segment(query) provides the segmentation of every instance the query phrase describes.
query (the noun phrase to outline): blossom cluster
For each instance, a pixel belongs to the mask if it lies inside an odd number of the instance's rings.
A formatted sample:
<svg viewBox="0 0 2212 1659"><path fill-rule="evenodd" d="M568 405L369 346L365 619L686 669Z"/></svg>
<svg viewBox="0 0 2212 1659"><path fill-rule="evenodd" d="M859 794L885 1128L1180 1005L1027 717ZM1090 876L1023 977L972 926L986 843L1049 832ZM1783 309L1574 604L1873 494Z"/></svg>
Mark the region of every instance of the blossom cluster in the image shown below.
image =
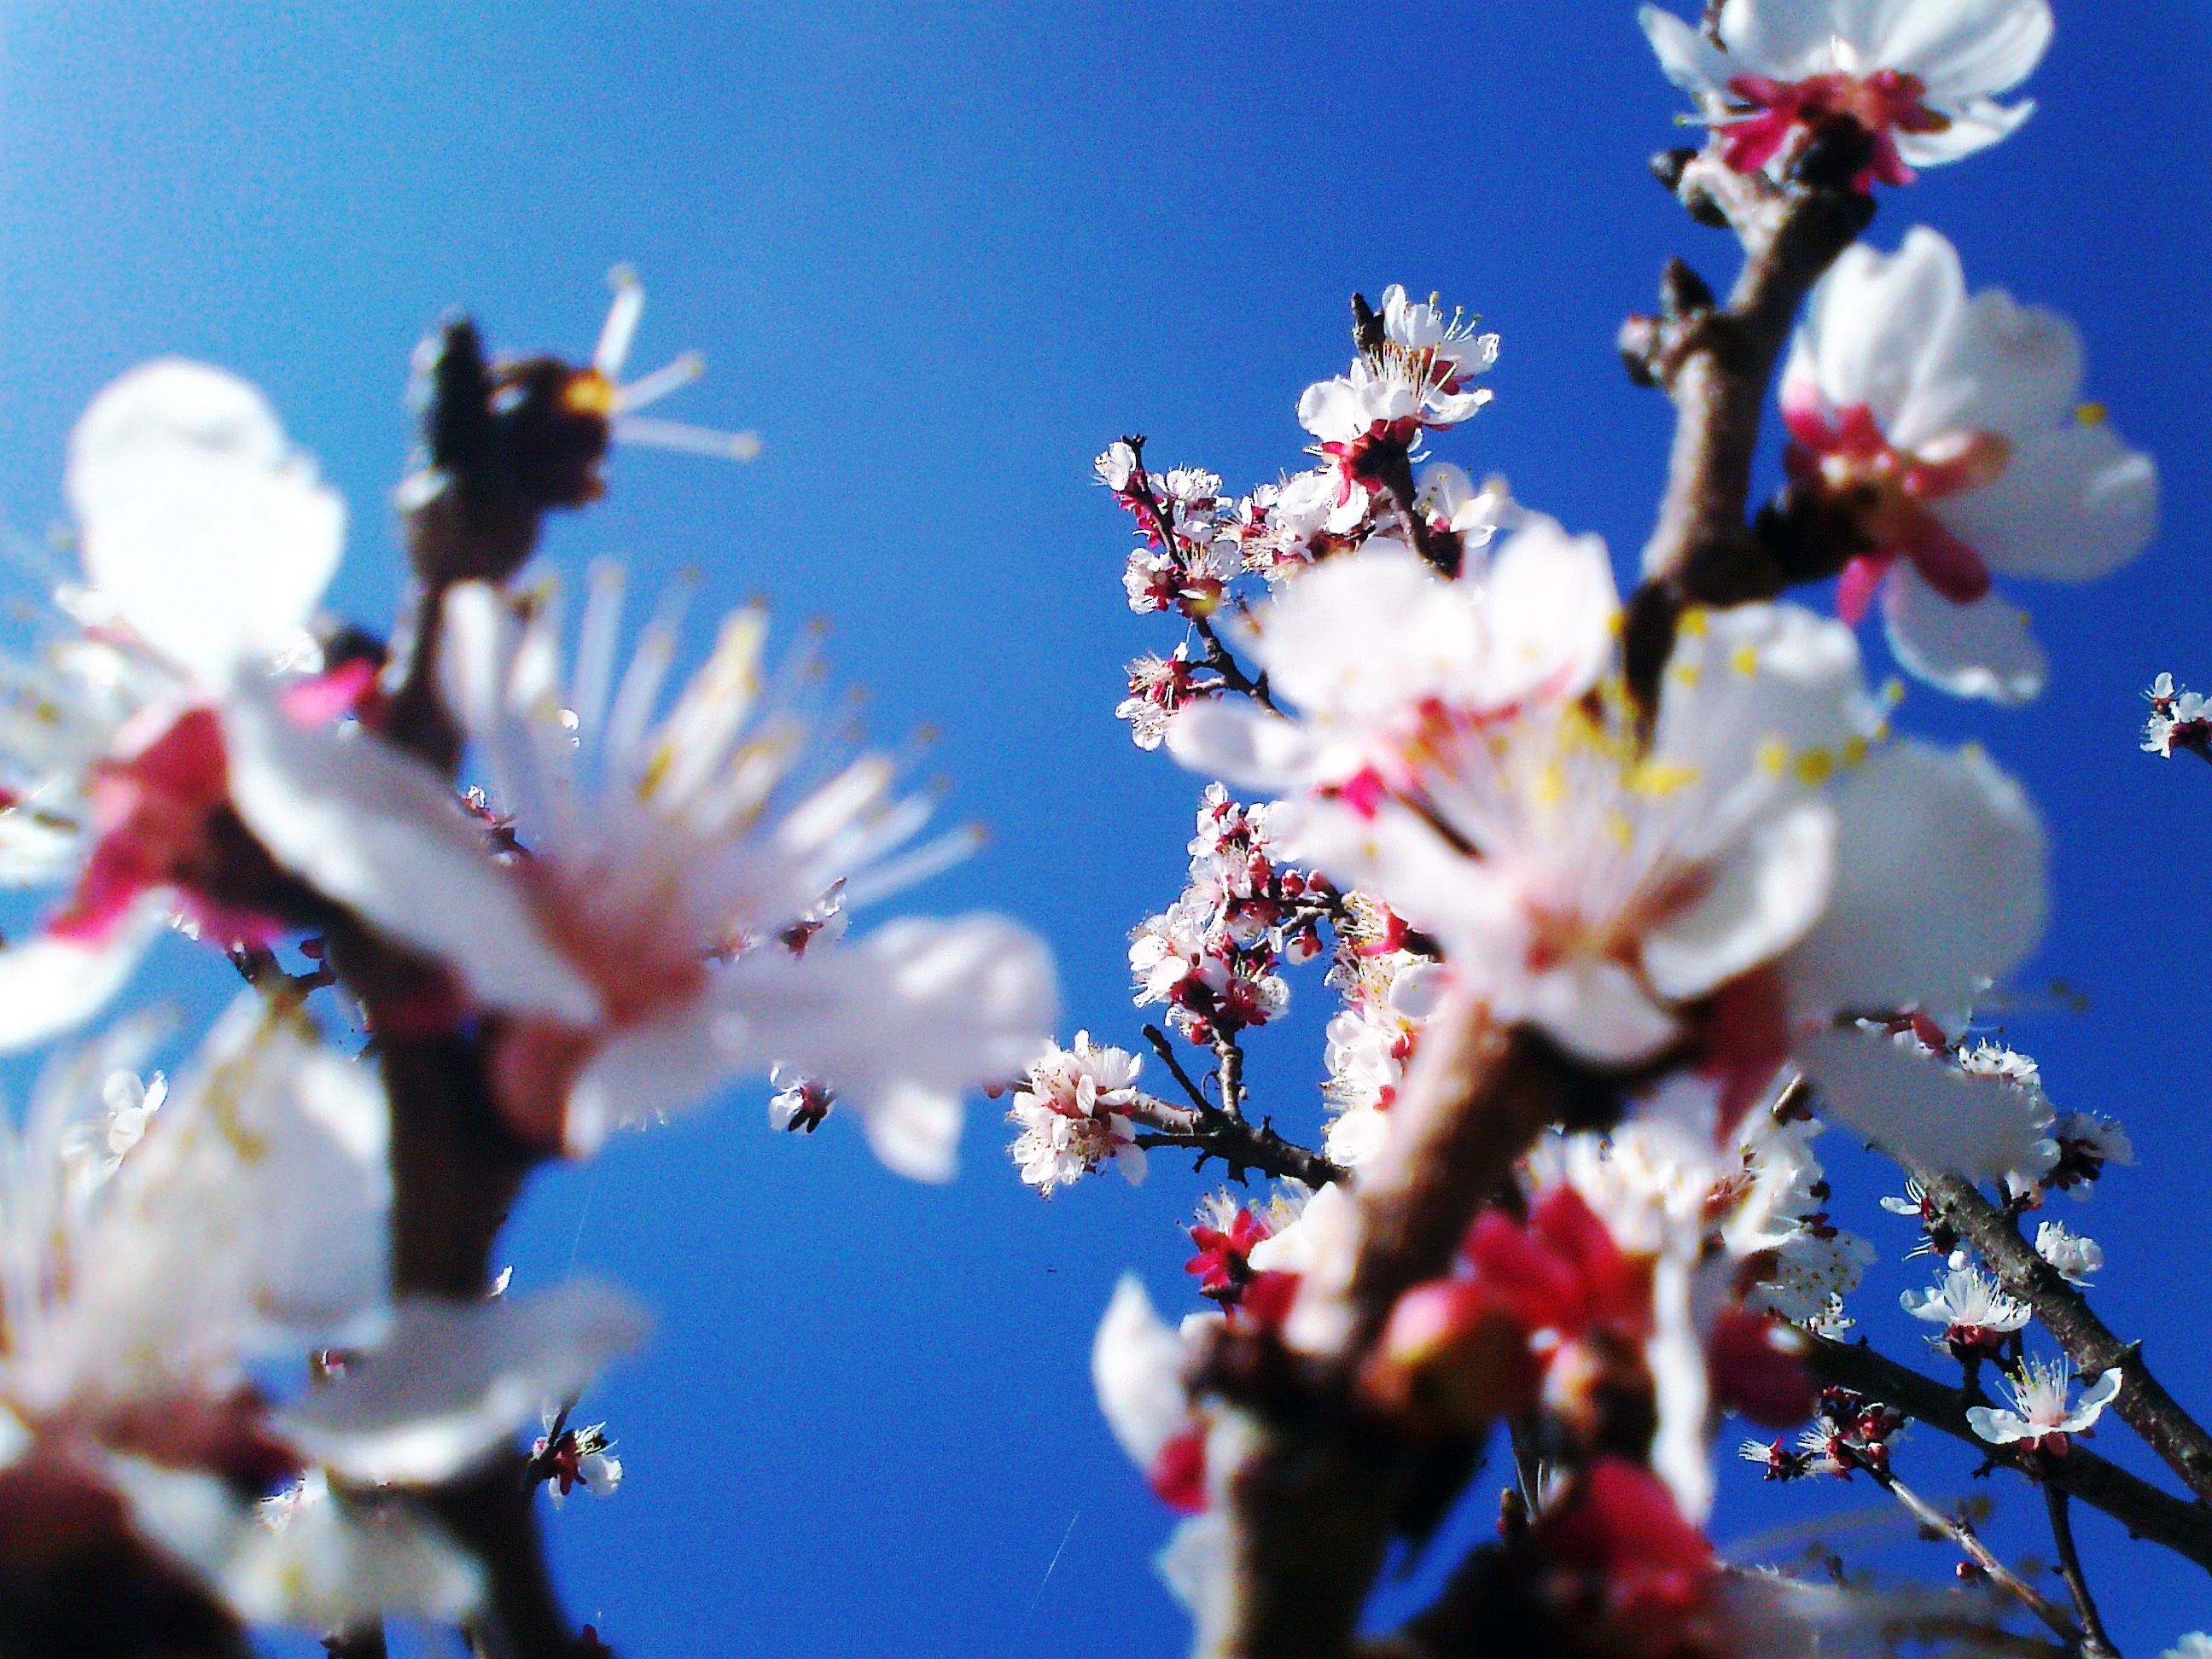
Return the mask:
<svg viewBox="0 0 2212 1659"><path fill-rule="evenodd" d="M665 605L624 657L620 571L594 570L570 647L556 576L529 562L543 514L596 499L610 443L629 440L743 457L756 443L635 414L696 373L691 360L623 382L643 294L625 274L592 361L489 360L468 324L452 324L418 355L424 452L398 498L421 598L393 646L325 610L342 555L346 508L256 389L214 367L165 360L131 371L96 396L70 439L66 484L82 573L57 592L46 639L0 669L0 879L58 890L41 927L0 951L0 1049L21 1050L94 1029L51 1060L23 1121L0 1121L0 1621L10 1651L235 1652L243 1624L344 1632L396 1613L470 1626L495 1651L551 1613L507 1599L544 1574L486 1539L530 1540L526 1516L467 1524L440 1492L455 1482L509 1506L620 1481L605 1425L570 1421L600 1368L643 1340L645 1316L619 1292L585 1280L514 1294L488 1255L522 1172L773 1071L853 1114L886 1164L924 1179L950 1174L964 1091L1015 1076L1052 1024L1053 976L1040 945L1003 918L903 919L847 939L845 914L911 885L968 850L966 831L916 843L928 811L881 756L842 754L801 719L788 676L763 670L764 617L740 611L672 696L679 615ZM143 959L174 934L228 955L250 988L173 1066L149 1069L167 1029L149 1011L112 1012Z"/></svg>
<svg viewBox="0 0 2212 1659"><path fill-rule="evenodd" d="M1122 716L1136 741L1210 780L1189 893L1135 935L1140 1000L1166 1000L1178 1031L1225 1050L1280 1004L1238 960L1238 881L1220 882L1206 813L1238 830L1230 867L1297 868L1334 938L1316 1163L1255 1161L1224 1119L1259 1115L1234 1082L1158 1138L1274 1177L1266 1196L1210 1200L1188 1266L1214 1308L1170 1327L1133 1275L1117 1290L1093 1352L1101 1406L1117 1437L1184 1521L1160 1566L1197 1621L1199 1652L1245 1651L1286 1588L1257 1583L1291 1476L1282 1425L1352 1411L1359 1432L1399 1436L1418 1468L1466 1468L1504 1425L1516 1471L1490 1568L1470 1560L1437 1628L1498 1621L1537 1648L1632 1654L1873 1650L1903 1603L1855 1590L1814 1612L1815 1586L1723 1573L1704 1538L1725 1419L1786 1432L1741 1444L1771 1480L1866 1473L1895 1491L1900 1407L1826 1376L1875 1244L1840 1227L1814 1138L1831 1122L1903 1165L1912 1255L1939 1267L1869 1334L1919 1333L1968 1406L1943 1425L1996 1462L2045 1482L2128 1387L2122 1372L2031 1350L2054 1284L2077 1297L2106 1267L2101 1246L2039 1209L2054 1191L2081 1198L2131 1149L2117 1123L2052 1108L2034 1061L1991 1037L1985 1010L2039 945L2048 911L2046 836L2029 796L1975 744L1948 749L1895 729L1899 695L1871 690L1857 628L1879 606L1889 654L1908 675L1956 696L2014 705L2042 693L2050 667L2011 582L2101 577L2141 553L2157 529L2158 473L2086 395L2081 343L2063 317L1968 283L1952 244L1923 226L1887 254L1841 238L1820 255L1773 386L1786 482L1666 556L1670 518L1708 510L1714 477L1680 475L1732 435L1690 432L1641 585L1624 595L1605 544L1451 465L1414 474L1428 442L1474 414L1496 341L1393 285L1376 308L1355 297L1352 369L1309 387L1296 408L1320 465L1238 498L1210 471L1146 471L1140 439L1110 447L1097 470L1144 538L1126 575L1132 606L1187 623L1174 653L1132 663ZM2033 107L2009 101L2051 38L2045 1L1726 0L1693 25L1647 5L1644 28L1710 137L1655 165L1693 215L1739 232L1754 306L1820 226L1863 227L1875 191L1996 144ZM1678 267L1664 316L1623 332L1632 373L1675 392L1685 426L1717 417L1674 377L1739 374L1721 304ZM2206 710L2161 676L2144 747L2202 747ZM1834 577L1831 615L1785 590ZM1551 1093L1507 1131L1517 1091Z"/></svg>

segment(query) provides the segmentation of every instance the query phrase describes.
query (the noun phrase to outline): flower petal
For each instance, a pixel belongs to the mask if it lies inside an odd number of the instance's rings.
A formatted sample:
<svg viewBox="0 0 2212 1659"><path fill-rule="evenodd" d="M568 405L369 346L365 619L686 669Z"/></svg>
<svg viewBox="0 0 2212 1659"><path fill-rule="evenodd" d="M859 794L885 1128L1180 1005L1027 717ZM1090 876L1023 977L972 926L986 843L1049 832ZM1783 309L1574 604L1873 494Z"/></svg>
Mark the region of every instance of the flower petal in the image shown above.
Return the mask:
<svg viewBox="0 0 2212 1659"><path fill-rule="evenodd" d="M1971 1005L1986 981L2015 969L2040 939L2048 909L2046 846L2040 821L2021 789L1975 748L1946 751L1909 741L1881 748L1834 793L1838 831L1835 875L1827 913L1814 933L1783 960L1798 1017L1821 1021L1837 1013Z"/></svg>
<svg viewBox="0 0 2212 1659"><path fill-rule="evenodd" d="M2158 531L2159 479L2151 457L2130 448L2108 426L2071 424L2016 443L2006 471L1985 488L1937 502L1936 516L1998 570L2051 580L2085 580L2101 576L2138 556Z"/></svg>
<svg viewBox="0 0 2212 1659"><path fill-rule="evenodd" d="M2005 707L2022 706L2040 696L2047 679L2048 662L2027 613L1994 592L1966 605L1942 597L1908 565L1900 563L1892 573L1882 598L1887 635L1893 653L1907 672L1954 696L1983 698Z"/></svg>
<svg viewBox="0 0 2212 1659"><path fill-rule="evenodd" d="M1902 1044L1882 1030L1829 1030L1801 1042L1796 1057L1818 1089L1820 1108L1893 1154L1918 1164L1984 1182L2000 1181L2008 1171L2035 1164L2048 1119L2039 1121L2033 1098L1997 1079L1974 1077L1913 1045Z"/></svg>
<svg viewBox="0 0 2212 1659"><path fill-rule="evenodd" d="M231 798L241 818L276 860L393 939L445 962L475 999L489 1006L588 1024L599 1012L599 999L540 931L515 873L494 861L480 830L435 773L364 730L347 732L296 726L266 700L240 696L223 708Z"/></svg>
<svg viewBox="0 0 2212 1659"><path fill-rule="evenodd" d="M1243 787L1273 791L1303 785L1314 779L1323 749L1305 727L1237 698L1203 701L1187 706L1170 720L1165 741L1170 754L1188 769Z"/></svg>
<svg viewBox="0 0 2212 1659"><path fill-rule="evenodd" d="M313 461L289 443L269 403L247 382L206 365L166 358L132 370L106 387L88 408L70 437L65 489L80 526L85 574L141 639L210 688L222 688L244 662L289 645L314 611L337 565L345 519L343 501L319 481Z"/></svg>
<svg viewBox="0 0 2212 1659"><path fill-rule="evenodd" d="M343 1379L314 1392L277 1419L280 1427L304 1453L349 1480L372 1484L422 1485L442 1480L475 1463L526 1424L537 1423L544 1401L571 1397L591 1382L608 1361L635 1348L644 1340L647 1322L631 1303L611 1290L589 1282L574 1281L532 1296L467 1302L417 1296L401 1302L387 1341L374 1352L349 1360Z"/></svg>
<svg viewBox="0 0 2212 1659"><path fill-rule="evenodd" d="M1184 1347L1177 1333L1159 1318L1139 1279L1133 1273L1122 1274L1094 1339L1091 1354L1092 1377L1102 1413L1123 1450L1140 1470L1150 1470L1164 1446L1189 1423L1192 1410L1181 1379Z"/></svg>
<svg viewBox="0 0 2212 1659"><path fill-rule="evenodd" d="M1711 884L1698 901L1645 933L1643 963L1654 988L1670 998L1687 1000L1705 994L1774 957L1804 937L1826 908L1832 868L1836 830L1833 812L1822 802L1802 802L1765 821L1711 870Z"/></svg>
<svg viewBox="0 0 2212 1659"><path fill-rule="evenodd" d="M41 934L0 950L0 1053L15 1052L38 1045L81 1025L98 1013L125 985L164 925L167 901L159 895L143 899L124 921L97 940L64 939Z"/></svg>

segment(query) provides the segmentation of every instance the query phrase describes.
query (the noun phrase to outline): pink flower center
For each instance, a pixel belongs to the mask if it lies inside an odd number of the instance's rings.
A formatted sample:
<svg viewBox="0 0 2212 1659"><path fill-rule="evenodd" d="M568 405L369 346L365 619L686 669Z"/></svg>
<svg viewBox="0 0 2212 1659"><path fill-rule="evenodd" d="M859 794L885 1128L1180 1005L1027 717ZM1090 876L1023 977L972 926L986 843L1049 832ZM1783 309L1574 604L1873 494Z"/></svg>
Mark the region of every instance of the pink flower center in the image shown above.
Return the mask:
<svg viewBox="0 0 2212 1659"><path fill-rule="evenodd" d="M1839 116L1854 121L1874 139L1873 159L1853 182L1855 190L1868 193L1875 180L1897 186L1912 182L1915 175L1902 160L1895 142L1896 133L1923 134L1943 131L1948 118L1924 105L1925 84L1916 76L1893 70L1881 70L1863 77L1833 72L1790 83L1753 75L1737 76L1729 82L1729 91L1751 107L1746 113L1719 123L1725 135L1723 161L1741 173L1759 171L1820 125Z"/></svg>
<svg viewBox="0 0 2212 1659"><path fill-rule="evenodd" d="M91 816L98 836L66 908L48 927L54 937L90 943L105 940L144 894L167 887L179 890L185 909L210 933L223 943L265 943L282 929L276 919L222 903L201 889L222 867L223 855L216 842L216 821L228 808L227 757L219 717L210 708L188 709L127 758L102 762L90 789Z"/></svg>
<svg viewBox="0 0 2212 1659"><path fill-rule="evenodd" d="M1997 433L1956 428L1939 434L1914 452L1893 447L1866 404L1852 404L1830 414L1801 399L1784 404L1784 420L1790 439L1784 460L1791 480L1848 508L1875 546L1845 568L1838 593L1838 611L1850 623L1861 621L1884 576L1899 556L1907 558L1929 586L1954 603L1972 604L1990 590L1990 574L1980 555L1946 528L1932 509L1937 501L1986 487L2002 476L2010 459L2009 443Z"/></svg>

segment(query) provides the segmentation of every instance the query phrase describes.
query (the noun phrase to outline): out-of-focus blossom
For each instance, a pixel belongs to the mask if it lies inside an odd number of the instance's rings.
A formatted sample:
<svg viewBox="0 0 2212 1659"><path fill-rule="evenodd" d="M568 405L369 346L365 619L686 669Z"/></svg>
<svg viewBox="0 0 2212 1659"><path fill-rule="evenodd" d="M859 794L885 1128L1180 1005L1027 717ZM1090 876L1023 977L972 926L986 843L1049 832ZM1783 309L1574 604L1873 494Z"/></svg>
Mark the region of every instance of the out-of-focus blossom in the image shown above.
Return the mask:
<svg viewBox="0 0 2212 1659"><path fill-rule="evenodd" d="M406 945L447 940L449 963L471 994L503 1008L588 1009L591 991L563 972L531 973L545 952L529 912L510 884L484 881L483 839L437 777L356 726L332 725L320 684L298 677L319 655L306 630L338 561L345 513L257 390L206 365L163 359L130 372L96 396L71 435L66 483L88 589L68 599L88 634L59 648L43 704L11 696L9 817L28 819L36 873L73 880L72 897L40 935L0 954L0 1047L22 1047L83 1022L120 988L173 910L218 942L263 942L283 930L283 881L295 877Z"/></svg>
<svg viewBox="0 0 2212 1659"><path fill-rule="evenodd" d="M448 692L528 853L514 867L563 969L594 987L603 1008L599 1019L512 1019L495 1041L494 1080L509 1119L534 1139L588 1152L611 1127L690 1104L733 1075L784 1066L821 1082L860 1115L872 1146L894 1170L927 1180L951 1174L963 1089L1012 1078L1035 1052L1051 1021L1054 980L1042 947L1010 921L981 915L946 922L902 921L833 946L816 921L827 898L854 908L934 872L971 845L961 833L899 854L928 816L926 802L897 794L890 762L868 756L807 787L805 731L758 707L763 618L750 611L728 617L714 650L665 714L654 717L677 638L666 617L648 629L625 673L614 672L622 589L619 574L604 569L593 582L573 678L561 672L557 607L525 602L512 609L487 586L465 584L447 596L446 653Z"/></svg>
<svg viewBox="0 0 2212 1659"><path fill-rule="evenodd" d="M1205 1419L1194 1409L1182 1382L1187 1339L1160 1320L1141 1284L1133 1273L1122 1276L1093 1342L1092 1374L1100 1408L1116 1439L1164 1502L1187 1513L1206 1507Z"/></svg>
<svg viewBox="0 0 2212 1659"><path fill-rule="evenodd" d="M1859 246L1847 250L1816 289L1784 374L1780 392L1792 478L1849 518L1871 546L1844 570L1838 607L1855 623L1879 591L1893 650L1910 672L1955 693L2015 704L2038 696L2047 675L2045 657L2023 614L1990 591L1992 573L2074 582L2102 576L2136 556L2155 533L2159 494L2154 463L2121 441L2099 406L2081 404L2082 349L2072 325L2050 309L2021 307L2000 289L1969 295L1955 249L1936 232L1916 227L1894 256Z"/></svg>
<svg viewBox="0 0 2212 1659"><path fill-rule="evenodd" d="M1709 35L1657 6L1644 6L1639 17L1667 76L1697 101L1700 114L1714 127L1725 163L1738 171L1784 173L1823 124L1842 118L1856 124L1874 147L1857 187L1910 183L1914 167L1957 160L2002 140L2033 112L2033 101L1995 102L2031 75L2051 38L2052 21L2047 0L1918 0L1909 5L1872 0L1726 0Z"/></svg>

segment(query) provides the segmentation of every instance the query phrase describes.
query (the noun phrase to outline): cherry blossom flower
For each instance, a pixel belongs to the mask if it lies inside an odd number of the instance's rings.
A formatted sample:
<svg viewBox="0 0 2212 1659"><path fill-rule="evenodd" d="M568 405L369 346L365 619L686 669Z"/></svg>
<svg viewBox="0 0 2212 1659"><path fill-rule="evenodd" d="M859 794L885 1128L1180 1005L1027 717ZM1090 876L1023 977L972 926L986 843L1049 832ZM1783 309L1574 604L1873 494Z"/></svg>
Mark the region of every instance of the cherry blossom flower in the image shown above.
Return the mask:
<svg viewBox="0 0 2212 1659"><path fill-rule="evenodd" d="M1971 1267L1948 1271L1936 1285L1926 1291L1907 1290L1900 1294L1900 1305L1908 1315L1922 1322L1944 1327L1941 1342L1959 1359L1995 1357L2003 1350L2006 1338L2023 1328L2033 1316L2033 1309L2003 1292L1994 1279Z"/></svg>
<svg viewBox="0 0 2212 1659"><path fill-rule="evenodd" d="M2118 1121L2090 1113L2071 1112L2060 1115L2051 1127L2050 1134L2057 1148L2057 1157L2040 1177L2044 1186L2064 1191L2075 1200L2087 1200L2108 1164L2131 1164L2135 1160L2130 1139Z"/></svg>
<svg viewBox="0 0 2212 1659"><path fill-rule="evenodd" d="M1195 1254L1184 1264L1186 1271L1198 1276L1200 1293L1226 1309L1237 1306L1256 1275L1249 1261L1250 1251L1273 1236L1277 1219L1267 1209L1256 1209L1224 1192L1212 1194L1201 1205L1198 1218L1188 1229Z"/></svg>
<svg viewBox="0 0 2212 1659"><path fill-rule="evenodd" d="M1955 161L2002 140L2033 112L2032 101L2002 106L1993 100L2028 78L2049 43L2053 24L2047 0L1923 0L1904 6L1877 0L1726 0L1711 37L1656 6L1644 6L1639 17L1668 77L1692 96L1714 128L1726 164L1738 171L1784 173L1821 123L1842 118L1856 123L1873 142L1873 156L1857 185L1911 183L1912 167Z"/></svg>
<svg viewBox="0 0 2212 1659"><path fill-rule="evenodd" d="M143 1046L145 1029L128 1027L49 1069L21 1132L0 1141L0 1286L5 1321L0 1362L0 1530L19 1503L52 1503L57 1482L191 1568L247 1618L316 1623L337 1602L352 1610L434 1611L474 1600L476 1575L426 1519L321 1512L273 1532L256 1521L251 1499L314 1462L366 1480L441 1480L471 1465L532 1416L544 1388L581 1385L608 1354L636 1340L636 1317L623 1303L587 1287L440 1316L418 1301L388 1302L386 1105L371 1073L319 1044L297 1010L248 993L217 1025L138 1139L108 1164L73 1163L62 1152L75 1127L114 1115L102 1085ZM260 1361L332 1346L356 1354L342 1377L286 1406L267 1397ZM486 1353L503 1353L509 1382L501 1400L456 1399L448 1383L481 1370ZM412 1380L404 1407L363 1414L362 1377L392 1372Z"/></svg>
<svg viewBox="0 0 2212 1659"><path fill-rule="evenodd" d="M2021 307L2000 289L1968 295L1956 252L1941 234L1917 227L1893 256L1858 246L1846 251L1816 290L1781 380L1792 478L1849 515L1872 545L1844 570L1838 603L1844 619L1856 623L1879 590L1892 648L1910 672L1954 693L2015 704L2038 696L2046 678L2045 658L2022 613L1990 592L1991 573L2075 582L2103 575L2136 556L2155 532L2159 496L2154 463L2121 441L2098 407L2080 403L2083 352L2071 324L2048 309Z"/></svg>
<svg viewBox="0 0 2212 1659"><path fill-rule="evenodd" d="M1388 483L1390 472L1404 466L1422 431L1444 429L1471 417L1492 395L1468 383L1495 363L1498 343L1496 334L1474 334L1475 321L1456 313L1447 319L1435 301L1411 301L1400 284L1386 289L1373 340L1364 346L1347 374L1309 386L1300 400L1297 417L1336 471L1338 507L1348 507Z"/></svg>
<svg viewBox="0 0 2212 1659"><path fill-rule="evenodd" d="M785 1066L834 1090L887 1165L920 1179L951 1175L964 1089L1015 1076L1042 1042L1054 1000L1051 969L1041 946L1012 923L991 916L892 922L860 939L830 944L819 923L825 897L854 908L922 878L965 854L971 838L959 832L898 855L927 817L927 803L897 795L890 763L868 755L808 787L804 729L758 706L763 617L749 611L728 617L712 654L658 722L653 714L677 643L672 619L656 621L618 682L614 672L622 591L620 574L602 568L585 610L574 678L561 674L558 608L465 584L447 596L447 691L527 852L514 871L564 969L593 987L603 1010L597 1019L547 1017L510 1019L495 1038L494 1083L510 1120L536 1139L588 1152L611 1127L691 1104L732 1074Z"/></svg>
<svg viewBox="0 0 2212 1659"><path fill-rule="evenodd" d="M2145 751L2170 758L2177 749L2212 756L2212 702L2196 692L2177 689L2170 673L2161 672L2144 695L2150 706L2140 746Z"/></svg>
<svg viewBox="0 0 2212 1659"><path fill-rule="evenodd" d="M532 1473L544 1483L548 1495L558 1507L578 1485L603 1499L615 1495L623 1477L623 1463L611 1455L612 1443L602 1422L578 1428L566 1425L565 1413L547 1413L544 1419L546 1431L533 1443L530 1467Z"/></svg>
<svg viewBox="0 0 2212 1659"><path fill-rule="evenodd" d="M1164 1503L1188 1513L1206 1505L1205 1462L1206 1421L1193 1407L1181 1381L1188 1337L1214 1316L1193 1316L1180 1334L1161 1321L1140 1281L1133 1274L1123 1274L1097 1334L1092 1350L1092 1375L1100 1407L1115 1438Z"/></svg>
<svg viewBox="0 0 2212 1659"><path fill-rule="evenodd" d="M2085 1286L2105 1263L2104 1251L2095 1240L2075 1233L2063 1223L2053 1219L2039 1223L2034 1242L2037 1254L2071 1284Z"/></svg>
<svg viewBox="0 0 2212 1659"><path fill-rule="evenodd" d="M1972 1407L1965 1415L1978 1437L1991 1444L2023 1444L2026 1449L2057 1455L2066 1453L2069 1436L2087 1432L2121 1390L2123 1378L2118 1368L2105 1370L2069 1409L2068 1400L2074 1377L2069 1364L2062 1358L2046 1363L2031 1358L2004 1378L2014 1407Z"/></svg>
<svg viewBox="0 0 2212 1659"><path fill-rule="evenodd" d="M1140 750L1157 750L1164 739L1170 719L1188 702L1207 692L1195 682L1195 665L1190 661L1188 645L1178 645L1170 658L1147 655L1131 661L1127 671L1129 696L1115 709L1115 717L1130 722L1132 739Z"/></svg>
<svg viewBox="0 0 2212 1659"><path fill-rule="evenodd" d="M38 873L73 880L73 896L40 935L0 953L0 1047L21 1047L83 1022L118 990L173 910L217 940L263 942L282 930L283 881L296 877L405 945L447 942L450 963L465 988L495 1006L586 1012L591 990L548 961L534 923L511 884L481 879L489 868L480 835L436 776L355 726L339 729L295 703L276 676L318 654L305 630L339 558L344 508L288 440L264 398L241 380L207 366L167 359L132 370L95 397L71 436L67 481L88 590L69 599L90 633L59 650L54 717L2 720L0 739L21 739L0 772L42 774L15 806L52 831Z"/></svg>
<svg viewBox="0 0 2212 1659"><path fill-rule="evenodd" d="M1024 1181L1048 1198L1055 1189L1111 1163L1132 1185L1142 1184L1146 1171L1146 1153L1135 1142L1136 1127L1127 1110L1138 1097L1134 1085L1142 1060L1122 1048L1093 1044L1087 1032L1079 1032L1068 1049L1054 1044L1030 1064L1006 1115L1022 1129L1010 1149Z"/></svg>

